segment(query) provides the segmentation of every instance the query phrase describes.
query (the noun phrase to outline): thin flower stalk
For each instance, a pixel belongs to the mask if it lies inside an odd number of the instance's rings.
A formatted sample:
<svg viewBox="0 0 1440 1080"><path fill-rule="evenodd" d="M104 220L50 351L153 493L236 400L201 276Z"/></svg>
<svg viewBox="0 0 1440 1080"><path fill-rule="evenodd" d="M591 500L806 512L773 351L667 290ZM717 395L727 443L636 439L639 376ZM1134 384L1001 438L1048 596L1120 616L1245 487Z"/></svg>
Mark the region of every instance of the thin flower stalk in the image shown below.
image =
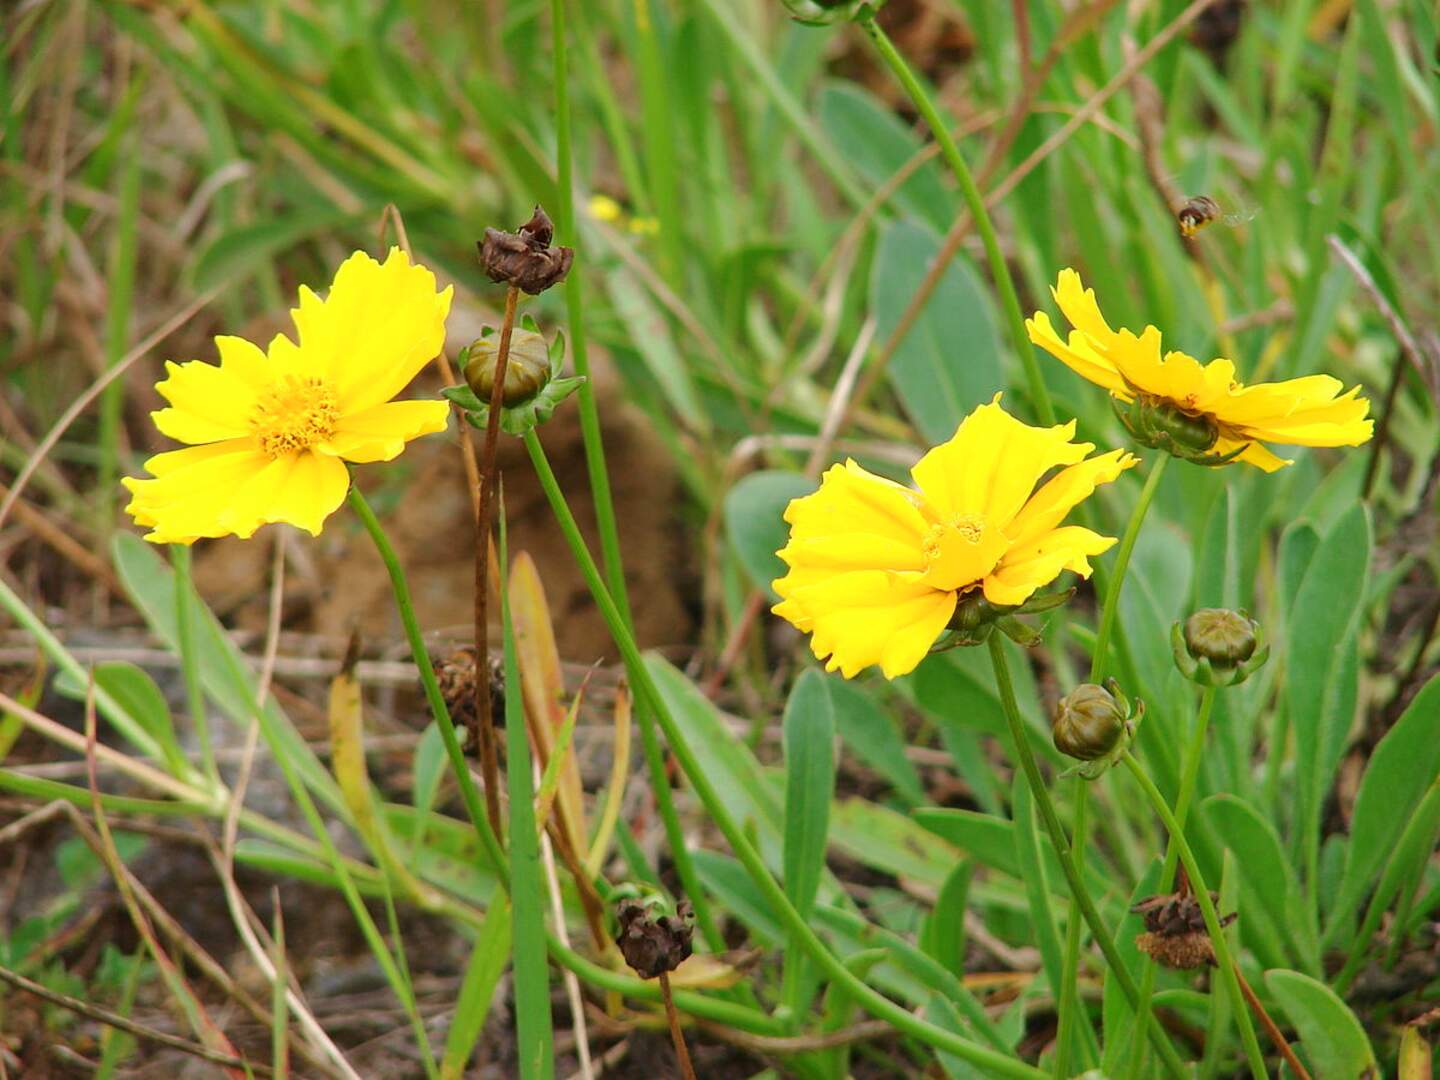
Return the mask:
<svg viewBox="0 0 1440 1080"><path fill-rule="evenodd" d="M1133 1008L1138 1005L1138 991L1089 892L1028 740L1015 696L1002 641L997 635L989 639L989 649L997 687L1016 753L1051 839L1071 893L1105 958L1111 974ZM1171 1077L1182 1078L1189 1075L1163 1028L1152 1014L1146 1030Z"/></svg>
<svg viewBox="0 0 1440 1080"><path fill-rule="evenodd" d="M1107 674L1110 643L1113 634L1128 566L1142 526L1168 462L1168 455L1157 455L1152 462L1151 469L1122 537L1107 590L1091 664L1089 682L1100 685ZM1068 1076L1070 1035L1074 1013L1084 1008L1078 1000L1078 975L1080 932L1076 901L1072 896L1067 927L1064 960L1064 982L1061 989L1060 1031L1055 1064L1057 1078ZM1083 866L1084 850L1087 843L1087 810L1089 794L1089 781L1082 777L1076 777L1073 841L1076 858ZM1142 1017L1139 1030L1144 1030L1150 994L1142 983L1140 993ZM1153 983L1153 972L1147 969L1144 978Z"/></svg>
<svg viewBox="0 0 1440 1080"><path fill-rule="evenodd" d="M484 810L454 725L444 701L413 605L403 568L378 519L358 488L352 486L349 495L350 504L380 555L390 579L392 594L405 631L427 700L458 784L463 802L494 870L503 875L506 864L506 856Z"/></svg>
<svg viewBox="0 0 1440 1080"><path fill-rule="evenodd" d="M901 1032L931 1046L946 1051L989 1071L990 1076L1038 1079L1047 1075L1031 1066L921 1019L860 980L827 946L791 902L738 822L734 819L670 713L613 598L607 590L534 430L524 434L526 448L562 533L619 650L636 693L648 702L684 774L772 911L829 978L876 1018L886 1020Z"/></svg>
<svg viewBox="0 0 1440 1080"><path fill-rule="evenodd" d="M349 500L380 555L390 577L391 589L434 720L472 825L479 836L489 867L507 894L511 891L507 857L490 824L434 673L414 609L403 568L378 519L358 489L351 489ZM547 933L547 949L556 962L594 985L637 999L659 1001L659 987L593 963L567 947L552 931ZM675 992L676 1005L692 1015L759 1034L782 1034L782 1025L752 1007L687 991ZM471 909L458 906L447 897L441 897L445 913L472 923Z"/></svg>
<svg viewBox="0 0 1440 1080"><path fill-rule="evenodd" d="M221 781L210 736L204 689L201 680L197 657L190 552L187 545L175 544L171 546L171 556L175 577L176 632L187 705L199 747L203 769L218 790ZM175 772L175 763L171 762L171 770Z"/></svg>
<svg viewBox="0 0 1440 1080"><path fill-rule="evenodd" d="M487 814L497 836L503 833L499 802L499 766L489 679L488 616L490 529L496 480L496 453L505 381L519 292L513 283L507 289L503 320L500 330L486 427L481 457L475 531L473 605L476 675L474 681L474 704L469 743L480 755Z"/></svg>
<svg viewBox="0 0 1440 1080"><path fill-rule="evenodd" d="M551 17L555 91L557 178L556 232L575 246L575 262L564 283L570 347L576 374L585 378L577 392L580 427L606 582L627 627L633 623L623 566L618 529L588 355L582 272L583 249L576 226L566 32L566 0L551 0ZM726 945L684 840L684 830L674 805L662 747L645 703L637 700L635 714L658 815L662 822L681 885L694 908L697 925L712 952L724 951Z"/></svg>
<svg viewBox="0 0 1440 1080"><path fill-rule="evenodd" d="M1174 810L1176 822L1183 831L1195 790L1216 692L1215 687L1204 687L1183 762L1181 782ZM1175 839L1172 835L1168 841L1160 876L1155 891L1162 894L1170 891L1179 854ZM1154 985L1156 965L1152 958L1146 964L1142 975L1139 1006L1137 1015L1143 1019L1149 1015Z"/></svg>
<svg viewBox="0 0 1440 1080"><path fill-rule="evenodd" d="M683 1080L696 1080L696 1076L673 999L668 972L663 971L657 976L670 1032Z"/></svg>
<svg viewBox="0 0 1440 1080"><path fill-rule="evenodd" d="M1239 985L1236 966L1207 885L1186 839L1183 828L1150 777L1131 753L1126 753L1122 760L1136 780L1164 825L1178 851L1179 860L1189 878L1195 897L1199 904L1215 954L1216 964L1231 1000L1233 1014L1253 1077L1257 1080L1266 1080L1268 1073L1250 1016L1248 1004Z"/></svg>

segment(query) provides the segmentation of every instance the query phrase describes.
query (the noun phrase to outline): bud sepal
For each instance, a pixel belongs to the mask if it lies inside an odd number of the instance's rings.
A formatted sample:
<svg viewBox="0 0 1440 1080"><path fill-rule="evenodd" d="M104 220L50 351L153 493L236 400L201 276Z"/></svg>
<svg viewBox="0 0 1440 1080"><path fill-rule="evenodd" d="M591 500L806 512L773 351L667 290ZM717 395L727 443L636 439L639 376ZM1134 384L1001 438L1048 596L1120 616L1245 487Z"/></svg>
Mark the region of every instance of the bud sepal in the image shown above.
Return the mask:
<svg viewBox="0 0 1440 1080"><path fill-rule="evenodd" d="M1135 441L1146 447L1159 450L1197 465L1214 467L1228 464L1240 455L1248 444L1243 444L1224 454L1211 452L1219 440L1219 428L1215 420L1208 415L1185 412L1167 400L1152 397L1131 386L1134 397L1128 404L1112 396L1112 406L1116 415Z"/></svg>
<svg viewBox="0 0 1440 1080"><path fill-rule="evenodd" d="M1052 739L1057 749L1068 756L1078 759L1078 763L1065 771L1062 776L1078 775L1093 781L1116 764L1131 746L1145 713L1145 703L1138 699L1131 701L1123 692L1115 678L1109 678L1103 687L1092 683L1080 684L1058 702L1052 724Z"/></svg>
<svg viewBox="0 0 1440 1080"><path fill-rule="evenodd" d="M512 336L502 400L510 402L501 406L500 428L508 434L522 436L551 417L558 406L585 382L584 376L559 377L565 350L564 333L557 334L554 343L545 341L533 319L526 315ZM488 391L493 388L493 372L498 335L494 327L485 327L480 337L460 351L459 364L468 381L442 390L442 395L460 408L471 425L479 430L486 430L489 414Z"/></svg>
<svg viewBox="0 0 1440 1080"><path fill-rule="evenodd" d="M1043 638L1044 625L1037 629L1017 616L1042 613L1060 606L1074 596L1075 588L1058 592L1032 596L1019 606L999 605L989 602L978 588L962 596L947 627L947 632L930 651L936 652L958 647L978 646L985 643L994 631L998 630L1023 647L1032 647L1039 644Z"/></svg>
<svg viewBox="0 0 1440 1080"><path fill-rule="evenodd" d="M1193 613L1182 623L1173 624L1171 632L1172 653L1177 667L1185 677L1201 686L1218 688L1239 685L1268 661L1270 648L1262 627L1243 612L1226 609L1202 609Z"/></svg>

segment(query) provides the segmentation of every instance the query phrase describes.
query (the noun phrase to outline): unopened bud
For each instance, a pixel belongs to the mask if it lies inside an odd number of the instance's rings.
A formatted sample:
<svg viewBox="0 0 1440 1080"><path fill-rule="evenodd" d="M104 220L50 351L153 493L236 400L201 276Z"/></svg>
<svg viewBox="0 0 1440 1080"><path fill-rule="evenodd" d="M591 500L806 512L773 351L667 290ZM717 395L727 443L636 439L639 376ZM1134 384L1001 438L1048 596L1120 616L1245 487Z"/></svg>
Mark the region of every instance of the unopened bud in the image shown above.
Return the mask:
<svg viewBox="0 0 1440 1080"><path fill-rule="evenodd" d="M1127 404L1112 396L1112 405L1119 419L1136 441L1147 447L1158 449L1195 464L1207 466L1223 465L1235 459L1245 448L1245 443L1223 453L1214 450L1219 440L1220 431L1216 420L1207 414L1186 412L1167 400L1136 392L1134 399Z"/></svg>
<svg viewBox="0 0 1440 1080"><path fill-rule="evenodd" d="M1084 761L1092 761L1104 756L1114 749L1124 733L1128 717L1113 695L1103 687L1089 682L1078 686L1057 703L1052 729L1052 737L1056 748L1066 755Z"/></svg>
<svg viewBox="0 0 1440 1080"><path fill-rule="evenodd" d="M1215 665L1233 666L1250 659L1256 649L1255 623L1239 613L1228 609L1202 609L1190 615L1184 624L1183 634L1187 650L1194 659L1208 658Z"/></svg>
<svg viewBox="0 0 1440 1080"><path fill-rule="evenodd" d="M1269 649L1259 624L1241 612L1225 609L1201 609L1189 616L1183 624L1175 624L1172 630L1172 647L1177 665L1187 677L1205 686L1226 686L1241 683L1268 660Z"/></svg>
<svg viewBox="0 0 1440 1080"><path fill-rule="evenodd" d="M548 347L541 334L517 327L512 333L502 391L502 402L505 407L513 407L534 399L546 387L552 372ZM499 334L491 334L470 343L462 358L463 373L468 385L482 403L488 404L491 399L498 356Z"/></svg>

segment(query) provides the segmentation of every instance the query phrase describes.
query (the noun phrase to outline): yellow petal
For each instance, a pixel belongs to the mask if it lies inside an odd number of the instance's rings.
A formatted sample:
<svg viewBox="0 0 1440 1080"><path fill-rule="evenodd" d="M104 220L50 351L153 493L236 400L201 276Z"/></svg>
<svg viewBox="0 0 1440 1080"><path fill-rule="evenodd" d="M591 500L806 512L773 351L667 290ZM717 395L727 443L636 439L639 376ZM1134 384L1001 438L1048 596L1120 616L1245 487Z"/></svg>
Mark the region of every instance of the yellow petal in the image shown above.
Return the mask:
<svg viewBox="0 0 1440 1080"><path fill-rule="evenodd" d="M242 437L248 434L257 393L268 380L268 364L265 356L256 346L238 337L220 336L215 339L221 359L219 366L199 361L166 364L167 378L156 384L156 389L172 406L151 413L159 431L168 436L187 443L202 443Z"/></svg>
<svg viewBox="0 0 1440 1080"><path fill-rule="evenodd" d="M1054 466L1079 461L1094 445L1071 442L1076 422L1049 428L1030 427L1003 411L998 393L991 403L979 407L962 421L952 439L928 452L912 470L912 476L933 509L945 520L960 515L979 515L992 526L1005 530L1042 475Z"/></svg>
<svg viewBox="0 0 1440 1080"><path fill-rule="evenodd" d="M392 460L403 451L405 443L423 435L445 430L450 406L445 401L402 401L384 403L363 411L342 416L330 438L313 446L317 452L359 463Z"/></svg>
<svg viewBox="0 0 1440 1080"><path fill-rule="evenodd" d="M349 472L336 458L305 451L298 451L269 461L266 466L233 492L217 521L225 530L247 539L262 525L277 522L289 523L318 536L325 519L343 502L349 486Z"/></svg>
<svg viewBox="0 0 1440 1080"><path fill-rule="evenodd" d="M300 289L299 306L292 312L308 372L328 379L337 392L341 414L363 411L394 398L442 348L453 287L437 294L434 274L423 266L413 265L399 248L392 248L383 265L363 252L356 252L341 265L324 301L307 288Z"/></svg>
<svg viewBox="0 0 1440 1080"><path fill-rule="evenodd" d="M153 530L144 538L156 543L192 543L196 538L223 536L230 531L219 520L237 490L266 467L271 459L258 451L249 439L238 439L156 455L144 463L155 479L126 477L122 482L134 496L127 509L137 523Z"/></svg>
<svg viewBox="0 0 1440 1080"><path fill-rule="evenodd" d="M1082 527L1068 526L1044 534L1035 540L1013 547L992 574L985 579L983 586L986 599L996 604L1017 605L1028 599L1034 592L1052 581L1064 570L1071 570L1086 578L1092 571L1087 557L1103 553L1116 542L1115 538L1102 536Z"/></svg>
<svg viewBox="0 0 1440 1080"><path fill-rule="evenodd" d="M1037 311L1025 324L1031 341L1060 360L1085 379L1128 399L1129 394L1121 377L1111 361L1094 348L1090 339L1079 331L1071 332L1068 344L1060 338L1046 313Z"/></svg>
<svg viewBox="0 0 1440 1080"><path fill-rule="evenodd" d="M1066 318L1074 328L1089 336L1101 350L1108 349L1115 334L1099 310L1094 291L1083 286L1079 274L1071 268L1061 271L1052 295Z"/></svg>
<svg viewBox="0 0 1440 1080"><path fill-rule="evenodd" d="M924 568L925 558L919 546L912 539L904 541L872 533L848 533L792 540L777 554L792 568L804 567L835 570L865 569L920 570Z"/></svg>
<svg viewBox="0 0 1440 1080"><path fill-rule="evenodd" d="M832 466L823 476L820 488L812 494L792 500L783 517L792 526L791 539L810 539L837 535L870 534L900 542L919 552L921 539L931 524L917 507L919 497L898 484L870 473L852 460L843 465Z"/></svg>
<svg viewBox="0 0 1440 1080"><path fill-rule="evenodd" d="M957 601L954 593L935 589L916 580L916 575L868 570L828 574L795 590L788 603L812 629L811 648L818 659L828 659L827 670L840 670L847 679L869 666L879 664L888 679L910 672L923 658L952 615Z"/></svg>
<svg viewBox="0 0 1440 1080"><path fill-rule="evenodd" d="M1220 456L1233 452L1236 448L1243 445L1245 449L1232 460L1251 464L1267 472L1275 472L1294 463L1290 460L1280 458L1260 443L1246 439L1235 438L1222 434L1210 453Z"/></svg>
<svg viewBox="0 0 1440 1080"><path fill-rule="evenodd" d="M1084 461L1062 470L1038 490L1016 517L1009 528L1015 546L1031 543L1058 526L1073 508L1092 494L1097 485L1114 481L1124 470L1137 465L1140 459L1121 450L1115 450Z"/></svg>

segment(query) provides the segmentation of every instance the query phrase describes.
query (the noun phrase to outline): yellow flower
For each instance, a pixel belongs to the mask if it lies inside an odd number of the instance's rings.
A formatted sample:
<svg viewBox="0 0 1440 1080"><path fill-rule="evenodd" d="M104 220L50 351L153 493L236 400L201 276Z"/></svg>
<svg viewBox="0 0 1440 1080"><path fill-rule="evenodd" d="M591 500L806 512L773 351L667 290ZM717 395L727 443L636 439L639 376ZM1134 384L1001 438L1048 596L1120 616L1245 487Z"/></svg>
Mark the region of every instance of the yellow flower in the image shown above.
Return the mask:
<svg viewBox="0 0 1440 1080"><path fill-rule="evenodd" d="M998 393L992 403L979 407L964 420L951 440L929 451L910 472L918 491L869 473L852 460L828 469L817 492L790 502L784 516L791 526L789 543L778 553L790 570L772 584L783 601L772 610L810 635L813 653L847 678L876 663L889 679L907 673L920 662L954 614L960 595L979 588L993 605L1019 605L1066 569L1088 577L1089 557L1106 551L1116 541L1084 528L1059 524L1073 507L1138 460L1121 450L1086 459L1094 444L1073 442L1075 422L1048 428L1030 427L1002 410ZM1064 468L1036 490L1037 482L1056 465Z"/></svg>
<svg viewBox="0 0 1440 1080"><path fill-rule="evenodd" d="M324 301L303 285L293 314L299 344L279 333L264 351L240 337L217 336L220 366L197 361L165 364L169 376L155 387L171 406L151 414L161 433L192 446L152 456L144 465L154 478L124 478L133 496L127 510L154 543L183 543L230 534L248 538L265 523L289 522L315 535L348 493L349 475L344 462L386 461L398 456L410 439L445 429L449 406L445 401L391 401L442 348L453 288L437 293L434 275L394 247L383 264L359 251L343 262Z"/></svg>
<svg viewBox="0 0 1440 1080"><path fill-rule="evenodd" d="M1146 443L1210 465L1243 460L1270 473L1292 463L1273 454L1261 442L1308 446L1353 446L1369 441L1372 431L1368 399L1358 397L1359 386L1342 394L1343 384L1328 374L1246 386L1236 380L1234 363L1221 357L1204 364L1182 352L1161 353L1161 331L1149 325L1138 336L1126 329L1112 330L1100 312L1092 290L1084 288L1077 272L1069 268L1061 272L1053 296L1074 329L1063 342L1043 311L1026 322L1031 340L1088 380L1109 390L1116 399L1134 407L1120 413L1133 433L1155 435Z"/></svg>

